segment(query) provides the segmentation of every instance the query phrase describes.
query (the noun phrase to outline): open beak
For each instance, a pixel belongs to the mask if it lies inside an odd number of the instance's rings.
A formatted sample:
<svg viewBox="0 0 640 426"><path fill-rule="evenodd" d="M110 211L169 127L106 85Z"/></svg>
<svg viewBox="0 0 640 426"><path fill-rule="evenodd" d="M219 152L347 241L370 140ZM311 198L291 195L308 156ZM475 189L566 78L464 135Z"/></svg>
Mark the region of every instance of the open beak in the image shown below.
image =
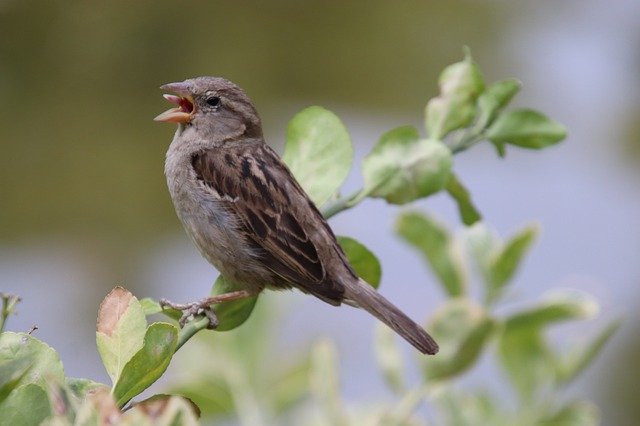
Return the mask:
<svg viewBox="0 0 640 426"><path fill-rule="evenodd" d="M168 110L155 117L153 121L163 122L186 123L191 122L195 109L193 99L191 95L191 85L187 82L179 82L166 84L160 87L161 90L173 93L163 95L165 99L178 106Z"/></svg>

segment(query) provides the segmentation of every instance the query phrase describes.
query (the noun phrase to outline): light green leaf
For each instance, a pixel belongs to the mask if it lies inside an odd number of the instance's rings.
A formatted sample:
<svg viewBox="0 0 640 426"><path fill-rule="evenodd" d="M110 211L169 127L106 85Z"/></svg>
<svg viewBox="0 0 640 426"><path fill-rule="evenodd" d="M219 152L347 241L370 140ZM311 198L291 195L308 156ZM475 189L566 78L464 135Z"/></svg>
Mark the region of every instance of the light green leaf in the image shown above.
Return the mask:
<svg viewBox="0 0 640 426"><path fill-rule="evenodd" d="M488 129L485 136L494 143L506 143L529 149L541 149L556 144L566 137L567 132L565 127L561 124L552 120L544 115L536 111L528 109L520 109L500 114Z"/></svg>
<svg viewBox="0 0 640 426"><path fill-rule="evenodd" d="M118 380L114 385L112 393L119 407L123 407L129 400L139 394L157 380L167 368L176 349L178 336L178 329L170 324L157 322L149 326L144 337L144 345L125 365Z"/></svg>
<svg viewBox="0 0 640 426"><path fill-rule="evenodd" d="M468 226L472 225L481 219L481 215L473 204L470 194L463 184L462 184L454 173L450 173L450 178L446 186L446 189L450 196L456 201L460 215L464 224Z"/></svg>
<svg viewBox="0 0 640 426"><path fill-rule="evenodd" d="M535 225L525 228L509 239L499 250L495 252L490 262L489 271L489 279L487 283L486 295L485 297L488 303L490 303L498 299L506 285L512 278L538 233L538 229Z"/></svg>
<svg viewBox="0 0 640 426"><path fill-rule="evenodd" d="M498 235L483 222L478 222L464 230L464 240L481 273L484 280L489 283L491 276L491 265L497 254L500 251L502 243Z"/></svg>
<svg viewBox="0 0 640 426"><path fill-rule="evenodd" d="M172 388L172 392L189 398L197 402L205 417L231 416L235 413L234 399L228 382L223 378L218 376L212 377L208 377L201 379L194 379L180 386Z"/></svg>
<svg viewBox="0 0 640 426"><path fill-rule="evenodd" d="M379 142L365 158L362 164L366 193L373 197L383 198L394 204L404 204L419 198L425 197L441 190L448 181L452 163L451 152L441 141L430 139L419 139L417 131L414 127L401 127L383 134Z"/></svg>
<svg viewBox="0 0 640 426"><path fill-rule="evenodd" d="M50 407L53 415L46 420L45 425L52 426L72 425L77 411L80 405L77 399L70 389L63 383L50 381L46 390L48 395Z"/></svg>
<svg viewBox="0 0 640 426"><path fill-rule="evenodd" d="M143 310L145 316L149 316L155 314L164 312L159 303L151 298L147 297L140 300L140 304Z"/></svg>
<svg viewBox="0 0 640 426"><path fill-rule="evenodd" d="M7 386L12 381L18 380L17 385L35 384L47 390L47 380L62 382L64 378L63 366L57 353L45 343L26 333L4 332L0 334L0 365L7 366L7 364L16 360L24 360L13 365L19 374L16 376L7 371L3 367L3 375L7 372L6 381ZM9 386L15 389L16 383ZM19 372L26 369L26 371Z"/></svg>
<svg viewBox="0 0 640 426"><path fill-rule="evenodd" d="M75 419L74 426L94 426L101 425L106 421L103 419L108 419L111 424L122 426L121 418L122 413L118 408L113 398L108 389L101 388L97 388L92 392L87 392L82 403L77 410ZM50 426L58 426L53 421Z"/></svg>
<svg viewBox="0 0 640 426"><path fill-rule="evenodd" d="M473 121L476 113L476 99L484 89L484 82L479 69L467 52L463 61L448 66L441 74L439 80L440 93L438 97L431 99L426 106L426 129L431 138L441 140L448 133L453 130L465 127Z"/></svg>
<svg viewBox="0 0 640 426"><path fill-rule="evenodd" d="M466 276L462 256L458 251L447 229L432 219L422 214L415 212L408 212L400 215L396 223L396 232L408 243L419 250L428 263L449 296L455 297L464 294L466 290Z"/></svg>
<svg viewBox="0 0 640 426"><path fill-rule="evenodd" d="M394 332L388 327L382 324L377 324L375 331L375 347L374 347L377 364L388 387L397 393L402 394L406 389L404 377L404 363L402 357Z"/></svg>
<svg viewBox="0 0 640 426"><path fill-rule="evenodd" d="M365 281L373 287L377 289L379 287L381 276L381 266L379 261L376 256L357 240L348 237L338 236L337 239L339 243L346 255L349 262L359 276Z"/></svg>
<svg viewBox="0 0 640 426"><path fill-rule="evenodd" d="M497 114L504 108L521 88L521 82L515 79L505 79L492 84L480 95L477 101L478 109L478 127L484 128L492 122Z"/></svg>
<svg viewBox="0 0 640 426"><path fill-rule="evenodd" d="M180 319L182 315L182 311L168 307L163 307L155 300L151 298L147 297L140 300L140 304L143 310L145 316L149 316L160 313L164 315L169 318L176 320L176 321Z"/></svg>
<svg viewBox="0 0 640 426"><path fill-rule="evenodd" d="M103 390L109 391L109 387L106 385L89 379L83 378L75 378L67 377L65 381L67 386L72 393L81 401L85 399L88 394L92 394Z"/></svg>
<svg viewBox="0 0 640 426"><path fill-rule="evenodd" d="M433 318L430 322L428 329L432 332L434 339L439 342L440 348L438 356L423 358L425 376L430 380L443 380L458 375L469 368L475 363L495 329L495 323L487 314L483 308L464 298L455 298L448 301L435 313Z"/></svg>
<svg viewBox="0 0 640 426"><path fill-rule="evenodd" d="M31 367L33 362L33 360L29 358L18 358L11 360L6 360L0 363L0 403L7 397L9 393L20 385L22 380Z"/></svg>
<svg viewBox="0 0 640 426"><path fill-rule="evenodd" d="M559 360L558 371L558 382L564 385L568 384L583 372L592 362L598 355L613 335L618 329L622 321L615 321L604 329L592 340L586 344L573 348L564 359Z"/></svg>
<svg viewBox="0 0 640 426"><path fill-rule="evenodd" d="M252 297L244 298L213 305L213 311L217 316L219 324L215 331L228 331L236 328L243 324L250 316L259 297L257 295ZM211 295L214 296L232 292L244 289L220 275L214 284Z"/></svg>
<svg viewBox="0 0 640 426"><path fill-rule="evenodd" d="M557 290L548 294L536 307L523 310L507 318L505 322L499 345L501 359L503 367L524 401L529 401L546 387L550 386L556 381L559 361L549 347L542 333L547 326L558 322L593 317L598 311L597 301L586 294L573 291Z"/></svg>
<svg viewBox="0 0 640 426"><path fill-rule="evenodd" d="M547 293L543 299L533 308L526 309L511 316L507 320L507 325L518 328L542 328L555 323L565 321L591 318L598 314L599 309L598 302L591 296L582 292L571 290L559 289Z"/></svg>
<svg viewBox="0 0 640 426"><path fill-rule="evenodd" d="M328 340L322 340L315 344L312 352L311 377L310 388L313 395L319 404L329 424L336 425L344 425L349 424L346 412L340 398L340 388L338 372L338 368L337 351L333 343Z"/></svg>
<svg viewBox="0 0 640 426"><path fill-rule="evenodd" d="M507 322L504 327L499 342L499 351L501 364L518 393L525 404L531 402L535 396L545 387L553 383L555 376L554 366L555 362L551 351L542 336L538 327L522 327L513 323Z"/></svg>
<svg viewBox="0 0 640 426"><path fill-rule="evenodd" d="M161 395L157 395L135 405L123 415L118 424L122 426L186 426L196 426L199 424L197 406L191 401L185 398L179 396Z"/></svg>
<svg viewBox="0 0 640 426"><path fill-rule="evenodd" d="M144 312L138 299L129 291L121 287L116 287L107 295L100 306L97 322L96 338L98 350L106 370L114 384L118 381L121 373L125 365L142 346L147 324Z"/></svg>
<svg viewBox="0 0 640 426"><path fill-rule="evenodd" d="M49 416L51 412L49 400L46 391L39 385L34 383L30 383L19 387L10 393L6 399L0 405L0 418L2 424L10 425L31 426L37 426Z"/></svg>
<svg viewBox="0 0 640 426"><path fill-rule="evenodd" d="M352 166L353 150L349 134L346 128L339 118L332 112L317 106L312 106L298 113L289 123L283 160L287 164L298 181L317 206L321 206L337 191L346 178Z"/></svg>
<svg viewBox="0 0 640 426"><path fill-rule="evenodd" d="M306 358L290 366L282 373L278 375L268 387L270 392L269 399L275 413L282 413L291 408L297 403L301 401L304 397L308 395L309 389L311 369L311 362L309 358Z"/></svg>
<svg viewBox="0 0 640 426"><path fill-rule="evenodd" d="M537 424L541 426L596 426L601 424L601 417L598 408L593 403L586 401L575 401L570 403L552 415L542 419Z"/></svg>
<svg viewBox="0 0 640 426"><path fill-rule="evenodd" d="M450 386L442 388L438 393L435 393L434 398L437 402L437 406L443 417L442 421L435 424L441 424L455 426L475 426L480 425L503 426L507 426L515 424L509 418L508 414L500 410L498 405L490 395L477 391L473 393L464 393Z"/></svg>

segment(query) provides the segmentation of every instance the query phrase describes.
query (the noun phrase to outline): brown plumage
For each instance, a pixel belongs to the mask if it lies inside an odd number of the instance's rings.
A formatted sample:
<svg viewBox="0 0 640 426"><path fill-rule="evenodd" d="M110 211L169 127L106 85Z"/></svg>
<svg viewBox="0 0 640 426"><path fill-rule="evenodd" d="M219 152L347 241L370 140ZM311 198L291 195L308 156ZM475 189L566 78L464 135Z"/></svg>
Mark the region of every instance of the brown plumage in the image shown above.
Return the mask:
<svg viewBox="0 0 640 426"><path fill-rule="evenodd" d="M179 128L169 149L165 168L169 189L178 215L200 251L221 273L242 287L243 291L232 297L238 297L256 294L265 288L278 289L296 288L335 306L345 303L363 308L385 323L423 353L434 354L438 349L437 345L423 329L356 275L326 221L278 156L263 140L260 120L250 100L239 87L225 79L210 77L201 77L180 83L172 83L162 88L179 96L165 95L167 99L179 106L156 117L158 121L179 122ZM202 304L189 305L201 309L218 300L208 299Z"/></svg>

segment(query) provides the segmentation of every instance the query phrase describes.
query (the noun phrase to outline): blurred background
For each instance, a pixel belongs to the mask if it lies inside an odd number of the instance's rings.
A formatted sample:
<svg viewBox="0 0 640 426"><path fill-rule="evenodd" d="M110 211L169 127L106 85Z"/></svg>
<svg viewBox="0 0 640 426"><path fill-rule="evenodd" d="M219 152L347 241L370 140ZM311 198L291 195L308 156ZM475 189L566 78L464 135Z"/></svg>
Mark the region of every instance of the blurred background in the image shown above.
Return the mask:
<svg viewBox="0 0 640 426"><path fill-rule="evenodd" d="M626 322L595 365L571 389L572 394L593 399L601 408L605 425L640 416L635 390L639 380L640 336L636 328L640 303L640 144L640 4L634 0L500 1L274 1L270 2L66 1L0 0L0 290L21 294L23 302L8 328L24 332L37 323L37 336L59 350L68 375L108 381L95 349L95 317L100 300L115 285L124 285L137 295L186 301L206 294L217 274L192 247L175 216L165 185L162 162L175 128L151 120L168 106L157 86L197 75L219 75L233 80L245 89L261 112L268 142L281 151L287 121L299 110L314 103L335 111L345 122L356 146L356 166L346 185L346 193L362 185L358 165L382 132L403 124L422 126L424 104L437 93L437 75L445 66L462 58L462 45L468 45L488 82L514 76L525 84L514 104L538 109L568 126L569 138L558 146L540 153L512 149L502 161L487 144L456 157L456 170L469 188L486 221L506 236L532 220L540 223L543 233L516 279L515 301L534 300L551 287L568 287L592 293L602 304L601 317L586 325L585 333L622 314ZM370 350L373 318L349 308L337 310L295 292L262 298L280 309L278 346L302 348L321 335L337 339L346 400L357 401L388 397L376 373ZM443 298L418 255L392 235L398 209L373 200L331 219L336 233L358 238L380 257L384 269L381 291L414 318L425 318ZM435 196L411 206L427 210L453 227L460 226L455 207L446 197Z"/></svg>

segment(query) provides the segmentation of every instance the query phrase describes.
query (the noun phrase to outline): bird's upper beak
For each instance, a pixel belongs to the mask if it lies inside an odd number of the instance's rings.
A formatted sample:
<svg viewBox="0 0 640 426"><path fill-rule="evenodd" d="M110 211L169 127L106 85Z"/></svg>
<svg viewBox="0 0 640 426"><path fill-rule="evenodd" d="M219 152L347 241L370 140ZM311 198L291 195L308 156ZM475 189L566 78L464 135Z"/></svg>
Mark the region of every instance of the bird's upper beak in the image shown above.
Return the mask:
<svg viewBox="0 0 640 426"><path fill-rule="evenodd" d="M155 121L164 122L187 123L191 121L195 112L195 108L191 92L191 84L187 81L183 82L179 82L166 84L160 87L161 90L173 93L163 95L168 101L179 106L168 110L154 118Z"/></svg>

